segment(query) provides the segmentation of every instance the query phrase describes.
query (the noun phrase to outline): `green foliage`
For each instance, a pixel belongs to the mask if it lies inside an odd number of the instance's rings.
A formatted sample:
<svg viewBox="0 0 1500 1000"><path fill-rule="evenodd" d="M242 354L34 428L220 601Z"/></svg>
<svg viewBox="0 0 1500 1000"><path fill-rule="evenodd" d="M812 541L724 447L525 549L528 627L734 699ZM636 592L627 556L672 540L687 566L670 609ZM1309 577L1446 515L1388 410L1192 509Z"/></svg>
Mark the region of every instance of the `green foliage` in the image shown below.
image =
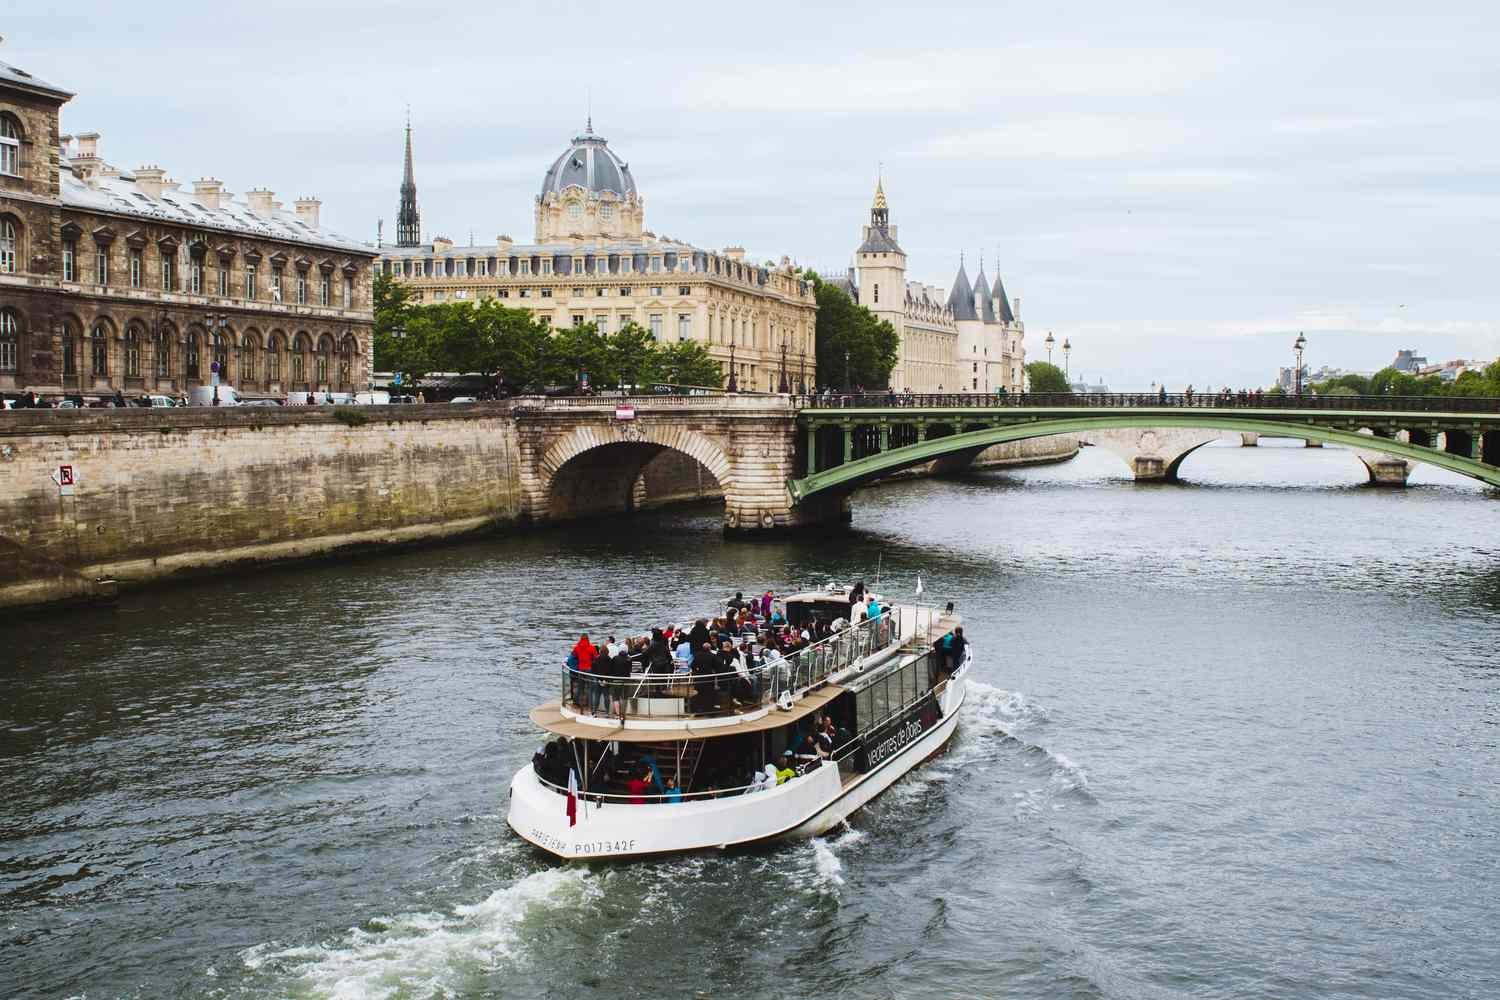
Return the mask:
<svg viewBox="0 0 1500 1000"><path fill-rule="evenodd" d="M1035 393L1066 393L1072 391L1067 378L1063 371L1054 365L1043 361L1029 362L1024 368L1029 381L1029 391Z"/></svg>
<svg viewBox="0 0 1500 1000"><path fill-rule="evenodd" d="M1264 396L1284 397L1288 394L1283 387L1278 384L1265 391Z"/></svg>
<svg viewBox="0 0 1500 1000"><path fill-rule="evenodd" d="M1451 382L1445 382L1438 375L1416 376L1387 366L1368 378L1353 374L1345 375L1311 385L1310 389L1319 395L1328 396L1370 395L1381 396L1494 397L1500 396L1500 362L1494 362L1481 371L1467 370Z"/></svg>
<svg viewBox="0 0 1500 1000"><path fill-rule="evenodd" d="M898 358L899 336L889 322L877 319L867 308L858 305L842 290L823 282L813 271L805 271L803 277L814 285L818 309L815 331L816 358L818 373L823 384L849 388L863 387L868 390L886 388Z"/></svg>
<svg viewBox="0 0 1500 1000"><path fill-rule="evenodd" d="M555 331L536 320L528 310L506 308L494 300L417 305L411 302L409 288L380 274L375 281L375 368L402 373L407 386L414 386L428 373L437 371L479 374L521 390L551 385L575 385L586 372L593 388L614 388L624 385L648 386L658 381L716 387L724 384L720 366L697 341L660 345L646 329L632 323L611 335L600 334L593 323Z"/></svg>
<svg viewBox="0 0 1500 1000"><path fill-rule="evenodd" d="M332 418L350 427L364 426L370 422L370 418L356 408L348 406L335 406L332 412Z"/></svg>

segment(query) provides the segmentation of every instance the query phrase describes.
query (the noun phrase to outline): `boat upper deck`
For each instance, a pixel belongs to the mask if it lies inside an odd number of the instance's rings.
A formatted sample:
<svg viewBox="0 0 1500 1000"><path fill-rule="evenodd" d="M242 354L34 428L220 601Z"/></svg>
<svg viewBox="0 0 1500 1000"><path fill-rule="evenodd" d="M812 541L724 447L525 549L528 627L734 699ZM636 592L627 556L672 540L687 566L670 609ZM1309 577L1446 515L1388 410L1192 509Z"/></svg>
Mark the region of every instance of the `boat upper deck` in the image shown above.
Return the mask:
<svg viewBox="0 0 1500 1000"><path fill-rule="evenodd" d="M540 728L568 738L641 740L673 740L762 731L819 709L839 693L838 679L878 666L906 646L924 645L958 625L957 618L934 609L895 605L875 599L874 607L851 601L847 592L831 590L786 599L786 614L733 622L700 620L690 634L679 632L675 653L659 631L609 655L604 650L584 668L570 664L561 670L561 697L532 710L531 718Z"/></svg>

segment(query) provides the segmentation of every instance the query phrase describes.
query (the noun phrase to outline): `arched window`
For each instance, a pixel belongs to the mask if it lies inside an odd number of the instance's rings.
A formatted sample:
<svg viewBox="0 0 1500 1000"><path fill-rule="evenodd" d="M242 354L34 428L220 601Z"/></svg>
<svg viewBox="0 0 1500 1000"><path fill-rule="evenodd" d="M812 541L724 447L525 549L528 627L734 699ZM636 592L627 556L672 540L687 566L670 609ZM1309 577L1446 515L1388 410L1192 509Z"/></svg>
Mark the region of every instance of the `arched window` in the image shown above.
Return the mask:
<svg viewBox="0 0 1500 1000"><path fill-rule="evenodd" d="M274 333L268 340L266 351L266 377L268 382L278 383L281 378L281 347L280 340Z"/></svg>
<svg viewBox="0 0 1500 1000"><path fill-rule="evenodd" d="M330 339L325 336L319 342L316 360L316 374L317 382L322 385L327 385L329 381L330 364L332 351L332 344Z"/></svg>
<svg viewBox="0 0 1500 1000"><path fill-rule="evenodd" d="M171 349L172 337L171 332L165 329L158 329L154 336L155 370L157 378L169 378L171 373Z"/></svg>
<svg viewBox="0 0 1500 1000"><path fill-rule="evenodd" d="M228 338L223 333L215 332L211 335L212 351L212 362L217 365L217 370L221 382L229 382L229 370L228 366L229 352Z"/></svg>
<svg viewBox="0 0 1500 1000"><path fill-rule="evenodd" d="M18 371L19 343L20 326L17 313L11 309L0 310L0 371L13 372Z"/></svg>
<svg viewBox="0 0 1500 1000"><path fill-rule="evenodd" d="M352 386L353 361L355 352L355 343L354 338L346 336L342 342L339 361L339 379L340 385L347 388Z"/></svg>
<svg viewBox="0 0 1500 1000"><path fill-rule="evenodd" d="M240 364L241 368L241 381L246 384L255 383L258 369L257 346L254 337L248 333L243 336Z"/></svg>
<svg viewBox="0 0 1500 1000"><path fill-rule="evenodd" d="M67 376L75 376L79 373L77 367L78 361L78 347L74 328L71 323L64 323L63 327L62 348L62 354L63 374Z"/></svg>
<svg viewBox="0 0 1500 1000"><path fill-rule="evenodd" d="M15 119L9 115L0 115L0 174L20 175L21 157L21 141L23 137L19 125Z"/></svg>
<svg viewBox="0 0 1500 1000"><path fill-rule="evenodd" d="M10 218L0 218L0 273L15 273L17 269L17 262L19 254L19 245L20 227Z"/></svg>
<svg viewBox="0 0 1500 1000"><path fill-rule="evenodd" d="M101 321L92 328L90 338L91 373L97 377L108 377L108 329Z"/></svg>
<svg viewBox="0 0 1500 1000"><path fill-rule="evenodd" d="M186 339L184 351L184 374L186 378L200 378L200 343L198 333L190 330Z"/></svg>
<svg viewBox="0 0 1500 1000"><path fill-rule="evenodd" d="M291 359L291 382L300 384L306 382L306 355L308 346L306 335L298 333L294 342Z"/></svg>
<svg viewBox="0 0 1500 1000"><path fill-rule="evenodd" d="M139 377L141 373L141 340L138 328L132 326L127 328L125 335L125 373L127 377Z"/></svg>

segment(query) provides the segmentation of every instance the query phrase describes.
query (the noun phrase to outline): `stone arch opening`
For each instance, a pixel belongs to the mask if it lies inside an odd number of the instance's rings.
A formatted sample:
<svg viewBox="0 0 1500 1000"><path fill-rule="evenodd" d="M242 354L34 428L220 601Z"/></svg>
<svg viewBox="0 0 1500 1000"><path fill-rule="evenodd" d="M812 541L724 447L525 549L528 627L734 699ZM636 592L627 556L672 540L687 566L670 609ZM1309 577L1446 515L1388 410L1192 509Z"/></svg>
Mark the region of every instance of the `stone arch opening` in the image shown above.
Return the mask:
<svg viewBox="0 0 1500 1000"><path fill-rule="evenodd" d="M675 504L723 499L725 491L716 473L687 452L649 441L617 441L586 449L563 462L552 476L547 491L547 509L551 519L566 520L615 515Z"/></svg>

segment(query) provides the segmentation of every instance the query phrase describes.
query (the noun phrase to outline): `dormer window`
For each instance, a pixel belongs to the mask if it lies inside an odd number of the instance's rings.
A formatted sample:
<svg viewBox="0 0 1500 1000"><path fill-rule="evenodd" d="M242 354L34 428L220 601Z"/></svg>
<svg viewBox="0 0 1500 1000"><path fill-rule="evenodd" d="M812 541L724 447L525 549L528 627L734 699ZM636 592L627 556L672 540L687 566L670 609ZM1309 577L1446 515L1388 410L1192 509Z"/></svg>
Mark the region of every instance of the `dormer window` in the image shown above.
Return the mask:
<svg viewBox="0 0 1500 1000"><path fill-rule="evenodd" d="M570 222L578 222L582 220L583 216L583 207L581 203L574 201L568 205L567 216Z"/></svg>
<svg viewBox="0 0 1500 1000"><path fill-rule="evenodd" d="M599 208L599 217L601 221L608 222L612 221L614 217L614 205L609 202L603 202Z"/></svg>

